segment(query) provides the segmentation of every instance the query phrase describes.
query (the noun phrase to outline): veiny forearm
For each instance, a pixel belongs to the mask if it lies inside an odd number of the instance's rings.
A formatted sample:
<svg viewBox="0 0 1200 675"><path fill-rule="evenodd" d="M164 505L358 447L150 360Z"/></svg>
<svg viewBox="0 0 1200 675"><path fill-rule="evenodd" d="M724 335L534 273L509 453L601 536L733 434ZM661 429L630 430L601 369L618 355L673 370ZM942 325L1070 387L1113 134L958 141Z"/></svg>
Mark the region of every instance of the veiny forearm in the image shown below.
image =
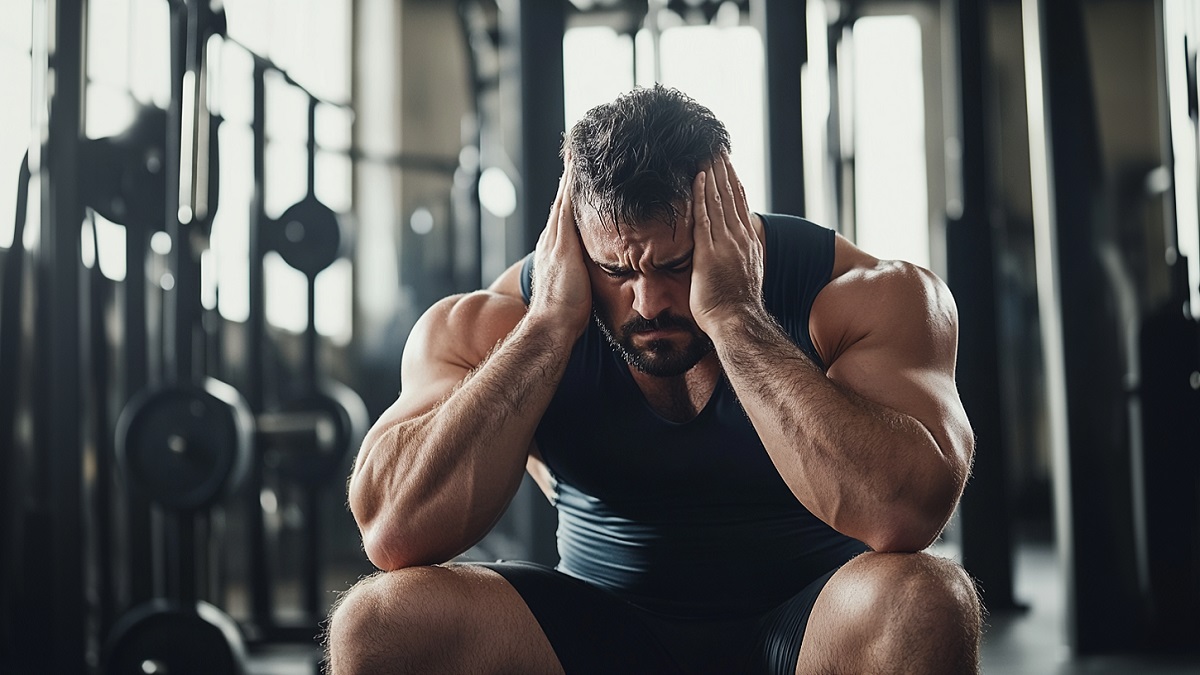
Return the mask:
<svg viewBox="0 0 1200 675"><path fill-rule="evenodd" d="M474 544L494 525L519 485L533 433L563 373L570 353L570 343L526 317L500 345L443 401L421 416L393 424L370 438L350 486L350 504L362 531L368 554L376 565L386 569L446 561Z"/></svg>
<svg viewBox="0 0 1200 675"><path fill-rule="evenodd" d="M858 538L877 550L919 550L933 541L948 517L958 494L958 477L930 431L913 417L865 399L831 379L789 339L766 312L748 315L744 321L728 322L714 341L725 372L785 482L811 512L843 533Z"/></svg>

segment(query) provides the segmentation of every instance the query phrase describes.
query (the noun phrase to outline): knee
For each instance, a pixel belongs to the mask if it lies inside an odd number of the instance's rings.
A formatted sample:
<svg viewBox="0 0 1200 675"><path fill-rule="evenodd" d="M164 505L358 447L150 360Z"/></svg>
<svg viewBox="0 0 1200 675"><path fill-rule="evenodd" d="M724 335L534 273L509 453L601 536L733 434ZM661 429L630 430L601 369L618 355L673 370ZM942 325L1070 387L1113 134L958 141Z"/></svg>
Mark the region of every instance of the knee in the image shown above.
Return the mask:
<svg viewBox="0 0 1200 675"><path fill-rule="evenodd" d="M953 561L923 553L905 554L885 554L871 553L861 556L845 566L847 584L840 585L840 602L863 646L870 654L870 663L914 663L915 671L933 673L978 673L978 655L982 618L982 611L975 585L967 573Z"/></svg>
<svg viewBox="0 0 1200 675"><path fill-rule="evenodd" d="M924 553L868 553L848 563L845 569L862 601L856 604L882 620L901 621L907 624L927 622L935 624L939 623L978 629L982 612L976 587L964 569L954 561Z"/></svg>
<svg viewBox="0 0 1200 675"><path fill-rule="evenodd" d="M422 647L410 638L432 634L437 615L431 610L439 603L423 601L423 597L429 593L430 583L438 575L436 568L409 568L391 572L374 574L361 580L340 596L330 613L325 638L328 672L334 675L354 673L389 672L395 664L398 655L414 656Z"/></svg>

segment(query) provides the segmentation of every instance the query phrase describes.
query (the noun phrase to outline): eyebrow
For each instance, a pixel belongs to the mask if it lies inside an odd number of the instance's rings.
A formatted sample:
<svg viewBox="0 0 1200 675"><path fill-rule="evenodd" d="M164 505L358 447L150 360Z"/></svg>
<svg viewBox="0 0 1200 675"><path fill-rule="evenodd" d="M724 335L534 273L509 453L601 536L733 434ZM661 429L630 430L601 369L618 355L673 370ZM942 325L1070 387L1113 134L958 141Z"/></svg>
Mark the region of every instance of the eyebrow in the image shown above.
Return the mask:
<svg viewBox="0 0 1200 675"><path fill-rule="evenodd" d="M694 252L694 248L673 259L665 261L660 264L652 264L657 269L669 269L681 266L692 258Z"/></svg>
<svg viewBox="0 0 1200 675"><path fill-rule="evenodd" d="M651 263L655 269L670 269L678 267L690 261L694 252L694 248L677 257L663 262L660 264ZM610 272L627 272L629 269L617 263L608 263L597 260L593 258L593 262L599 267Z"/></svg>

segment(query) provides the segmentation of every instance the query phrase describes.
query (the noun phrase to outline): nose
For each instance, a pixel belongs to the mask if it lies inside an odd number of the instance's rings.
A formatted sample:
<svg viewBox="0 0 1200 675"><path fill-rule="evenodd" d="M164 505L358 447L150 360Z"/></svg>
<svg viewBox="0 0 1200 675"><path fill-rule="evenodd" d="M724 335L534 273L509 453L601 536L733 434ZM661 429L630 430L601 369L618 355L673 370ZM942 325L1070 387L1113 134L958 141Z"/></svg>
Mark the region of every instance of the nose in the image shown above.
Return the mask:
<svg viewBox="0 0 1200 675"><path fill-rule="evenodd" d="M654 319L671 305L668 290L663 284L654 283L645 276L641 276L634 283L633 288L634 296L633 309L641 316L646 319Z"/></svg>

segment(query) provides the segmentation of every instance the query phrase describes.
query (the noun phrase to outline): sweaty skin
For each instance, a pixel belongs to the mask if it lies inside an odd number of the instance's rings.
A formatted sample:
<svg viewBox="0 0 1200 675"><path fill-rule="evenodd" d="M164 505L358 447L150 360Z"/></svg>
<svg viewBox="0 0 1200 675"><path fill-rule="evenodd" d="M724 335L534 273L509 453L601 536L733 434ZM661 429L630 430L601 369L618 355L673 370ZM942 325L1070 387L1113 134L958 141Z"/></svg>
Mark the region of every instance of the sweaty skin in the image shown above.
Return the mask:
<svg viewBox="0 0 1200 675"><path fill-rule="evenodd" d="M548 491L548 477L532 435L564 372L573 345L587 325L593 305L610 330L666 315L682 318L684 325L635 331L623 337L653 360L657 352L683 350L701 332L715 347L682 374L663 376L630 369L648 401L670 419L687 419L705 405L723 369L776 466L797 499L832 527L881 551L917 551L937 538L960 496L971 462L973 439L953 381L957 333L956 309L946 287L931 273L906 263L878 261L838 236L832 278L813 305L809 331L828 369L823 371L790 342L762 305L763 250L761 224L750 212L732 164L724 154L696 175L691 203L675 229L661 224L614 228L601 223L594 213L581 213L578 229L570 192L570 162L535 252L532 304L525 308L519 285L519 263L504 273L488 290L450 297L432 306L413 328L402 359L402 394L374 425L360 449L350 484L350 504L372 563L384 570L444 562L475 544L495 523L514 494L524 468Z"/></svg>

